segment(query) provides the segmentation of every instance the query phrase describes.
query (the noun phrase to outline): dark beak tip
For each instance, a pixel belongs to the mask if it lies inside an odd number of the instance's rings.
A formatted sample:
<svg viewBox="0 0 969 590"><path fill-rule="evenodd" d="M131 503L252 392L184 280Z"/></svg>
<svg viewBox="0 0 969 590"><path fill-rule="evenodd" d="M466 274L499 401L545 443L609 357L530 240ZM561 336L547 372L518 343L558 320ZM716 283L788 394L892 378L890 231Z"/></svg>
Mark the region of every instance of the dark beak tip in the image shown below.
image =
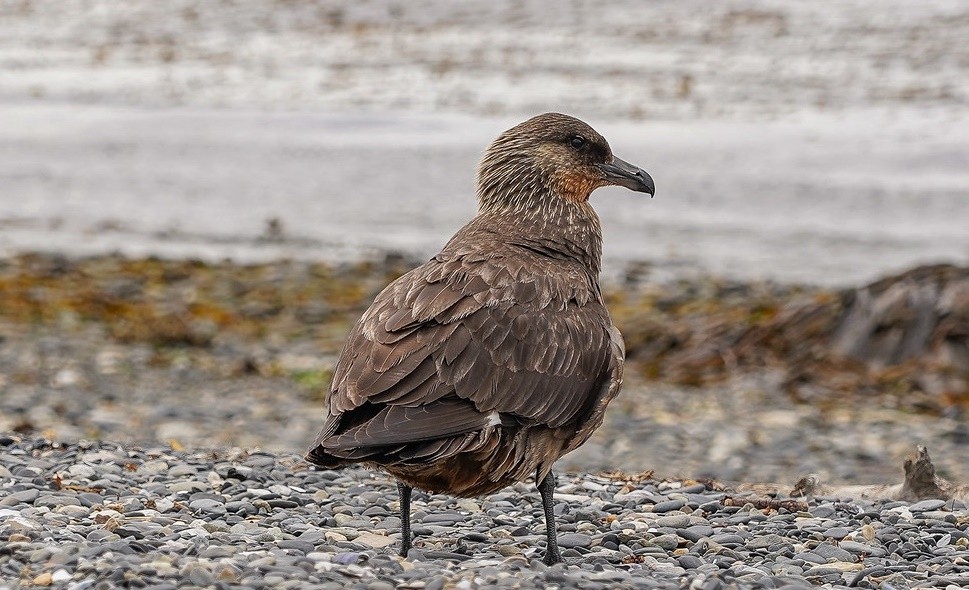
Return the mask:
<svg viewBox="0 0 969 590"><path fill-rule="evenodd" d="M653 198L655 191L655 185L650 175L640 168L624 161L618 158L614 157L613 161L599 166L604 174L608 183L621 186L633 191L647 193Z"/></svg>
<svg viewBox="0 0 969 590"><path fill-rule="evenodd" d="M652 199L655 195L655 185L650 175L644 171L641 171L639 175L638 175L642 185L641 192L648 193Z"/></svg>

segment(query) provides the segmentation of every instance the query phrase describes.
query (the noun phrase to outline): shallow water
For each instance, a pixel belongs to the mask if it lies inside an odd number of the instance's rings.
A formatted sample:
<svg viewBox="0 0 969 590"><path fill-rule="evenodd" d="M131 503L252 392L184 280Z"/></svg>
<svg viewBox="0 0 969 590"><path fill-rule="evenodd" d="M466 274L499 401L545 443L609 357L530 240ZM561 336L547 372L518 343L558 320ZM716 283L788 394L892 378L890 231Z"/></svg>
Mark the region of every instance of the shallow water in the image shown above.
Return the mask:
<svg viewBox="0 0 969 590"><path fill-rule="evenodd" d="M55 250L76 254L119 251L129 254L255 260L284 257L340 260L392 249L423 256L434 253L474 212L473 169L486 143L516 120L394 114L364 115L171 108L114 108L73 104L7 103L0 108L0 251ZM961 117L866 110L827 116L813 115L770 122L673 122L633 123L592 121L610 140L616 154L646 168L657 182L656 199L610 187L596 192L592 199L604 222L606 272L614 275L633 261L646 261L657 279L697 272L831 285L857 282L919 263L947 261L967 264L969 255L969 122ZM279 219L278 232L268 230L269 219Z"/></svg>

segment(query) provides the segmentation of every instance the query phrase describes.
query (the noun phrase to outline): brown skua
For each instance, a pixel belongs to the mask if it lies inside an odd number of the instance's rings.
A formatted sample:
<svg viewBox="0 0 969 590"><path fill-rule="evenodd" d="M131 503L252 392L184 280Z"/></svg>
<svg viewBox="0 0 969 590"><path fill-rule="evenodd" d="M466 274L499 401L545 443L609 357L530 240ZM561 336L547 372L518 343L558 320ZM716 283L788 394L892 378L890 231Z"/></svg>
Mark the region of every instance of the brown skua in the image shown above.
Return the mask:
<svg viewBox="0 0 969 590"><path fill-rule="evenodd" d="M306 458L325 469L359 463L387 471L397 479L401 500L402 556L411 548L410 499L412 488L467 497L487 494L535 475L546 518L546 563L561 562L552 511L553 463L585 442L602 421L607 404L621 391L624 353L623 338L611 321L600 291L601 226L588 198L594 189L613 184L653 195L654 183L645 171L614 157L606 140L588 125L570 116L548 113L531 118L500 135L488 148L478 169L478 213L437 255L385 287L352 330L334 372L322 429Z"/></svg>

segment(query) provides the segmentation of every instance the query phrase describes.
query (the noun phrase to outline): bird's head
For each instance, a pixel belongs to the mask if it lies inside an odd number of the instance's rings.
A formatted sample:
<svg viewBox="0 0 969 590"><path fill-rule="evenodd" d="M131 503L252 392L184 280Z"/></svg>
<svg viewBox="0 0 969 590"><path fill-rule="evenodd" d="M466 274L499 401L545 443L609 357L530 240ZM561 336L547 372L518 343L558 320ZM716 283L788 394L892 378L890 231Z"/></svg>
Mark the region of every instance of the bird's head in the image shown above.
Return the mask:
<svg viewBox="0 0 969 590"><path fill-rule="evenodd" d="M482 209L513 209L540 205L542 200L554 197L578 203L587 201L592 191L602 186L615 185L654 195L653 179L643 170L614 156L607 141L589 125L571 116L555 113L546 113L532 118L504 132L490 145L481 162L478 172L478 197Z"/></svg>

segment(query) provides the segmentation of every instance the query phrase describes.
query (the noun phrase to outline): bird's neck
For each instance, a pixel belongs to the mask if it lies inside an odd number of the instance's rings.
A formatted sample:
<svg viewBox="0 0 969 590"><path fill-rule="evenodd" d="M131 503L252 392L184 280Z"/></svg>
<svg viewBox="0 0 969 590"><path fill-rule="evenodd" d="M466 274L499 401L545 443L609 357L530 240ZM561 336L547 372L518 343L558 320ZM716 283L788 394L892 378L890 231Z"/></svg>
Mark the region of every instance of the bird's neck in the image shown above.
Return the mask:
<svg viewBox="0 0 969 590"><path fill-rule="evenodd" d="M601 226L598 216L587 200L575 201L549 194L540 198L524 199L503 205L492 203L487 207L484 201L473 224L502 233L505 242L557 257L575 260L584 266L593 278L598 279L601 266Z"/></svg>

